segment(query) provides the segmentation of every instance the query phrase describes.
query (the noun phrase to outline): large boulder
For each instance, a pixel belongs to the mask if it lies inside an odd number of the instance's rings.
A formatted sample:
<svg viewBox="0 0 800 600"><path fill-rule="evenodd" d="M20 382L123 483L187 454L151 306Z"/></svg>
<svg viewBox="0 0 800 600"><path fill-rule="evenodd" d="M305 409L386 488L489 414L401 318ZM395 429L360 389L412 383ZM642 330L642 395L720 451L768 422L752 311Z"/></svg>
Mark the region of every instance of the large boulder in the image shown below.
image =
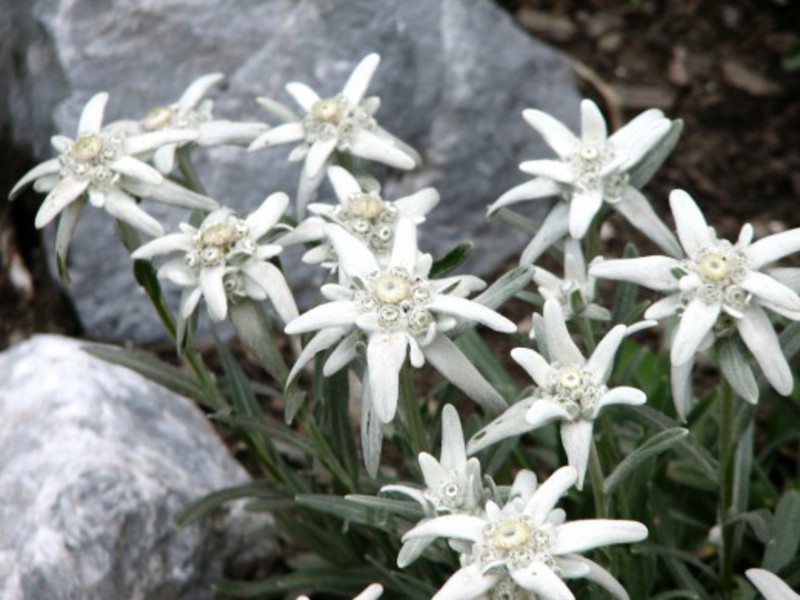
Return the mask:
<svg viewBox="0 0 800 600"><path fill-rule="evenodd" d="M56 336L38 336L0 354L0 596L5 600L205 599L213 597L212 584L222 576L224 567L239 551L245 533L260 525L239 506L198 525L178 528L175 517L190 503L213 491L249 481L246 472L229 454L207 420L193 404L123 368L110 365L83 352L80 342Z"/></svg>
<svg viewBox="0 0 800 600"><path fill-rule="evenodd" d="M24 3L0 0L0 6L13 4L16 18L37 35L18 36L18 58L10 71L12 131L18 142L30 145L44 159L47 139L54 130L45 107L53 110L56 129L72 135L82 106L92 94L103 89L112 93L107 118L140 118L151 108L174 100L195 77L212 71L227 74L227 87L214 93L217 116L238 120L269 120L253 99L261 94L292 104L282 86L293 80L304 81L325 95L337 92L355 64L369 52L378 51L384 59L368 92L383 98L378 118L382 125L420 150L426 164L414 173L380 170L388 199L431 185L438 188L443 198L422 235L422 248L438 254L469 238L479 247L467 267L480 274L491 273L526 240L503 225L486 223L485 207L507 189L525 180L516 167L521 160L549 154L542 140L520 119L524 107L542 108L567 123L576 122L579 102L567 62L555 51L531 38L490 0L347 0L242 0L232 3L202 0L162 2L153 0L60 0ZM106 214L97 210L84 213L73 244L73 294L83 323L94 336L148 340L161 336L155 317L130 277L129 260L115 239ZM249 154L242 149L227 147L202 153L199 168L204 183L218 201L246 212L274 190L296 191L298 167L285 161L290 148L281 147ZM309 290L321 275L314 269L291 269L290 283L299 290ZM172 225L186 218L186 214L151 204L146 209ZM322 199L330 199L330 192L323 188Z"/></svg>

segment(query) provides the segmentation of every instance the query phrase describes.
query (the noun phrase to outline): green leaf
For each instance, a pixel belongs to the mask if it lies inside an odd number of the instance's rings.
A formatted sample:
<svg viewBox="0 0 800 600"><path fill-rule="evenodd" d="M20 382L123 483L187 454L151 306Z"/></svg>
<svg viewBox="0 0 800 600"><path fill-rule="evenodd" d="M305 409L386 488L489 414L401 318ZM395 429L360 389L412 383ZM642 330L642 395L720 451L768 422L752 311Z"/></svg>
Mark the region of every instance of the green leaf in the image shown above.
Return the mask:
<svg viewBox="0 0 800 600"><path fill-rule="evenodd" d="M800 542L800 492L792 490L783 494L775 510L774 519L775 535L766 546L762 567L767 570L776 573L786 566L796 556Z"/></svg>
<svg viewBox="0 0 800 600"><path fill-rule="evenodd" d="M750 511L739 514L725 522L724 525L729 525L740 521L749 525L758 540L766 545L775 533L773 522L773 514L767 509L757 509L759 510Z"/></svg>
<svg viewBox="0 0 800 600"><path fill-rule="evenodd" d="M458 267L472 252L474 245L470 242L466 242L458 245L452 249L443 257L433 263L429 274L429 278L434 279L441 277Z"/></svg>
<svg viewBox="0 0 800 600"><path fill-rule="evenodd" d="M286 424L289 425L293 422L297 414L304 405L308 395L306 391L293 390L295 391L288 391L285 397L284 419Z"/></svg>
<svg viewBox="0 0 800 600"><path fill-rule="evenodd" d="M223 580L216 585L216 591L220 594L236 597L252 597L264 595L277 596L285 596L286 592L297 591L312 591L339 595L350 598L357 594L377 578L378 573L372 568L363 568L346 570L339 568L330 569L304 569L286 575L272 576L268 579L263 581L239 581Z"/></svg>
<svg viewBox="0 0 800 600"><path fill-rule="evenodd" d="M531 236L535 236L540 227L539 223L514 211L507 208L501 208L492 216L497 218L504 223L515 229Z"/></svg>
<svg viewBox="0 0 800 600"><path fill-rule="evenodd" d="M387 522L385 512L374 509L338 496L321 494L302 494L295 496L296 503L322 513L333 515L342 520L349 523L355 523L381 529L395 535L397 530Z"/></svg>
<svg viewBox="0 0 800 600"><path fill-rule="evenodd" d="M315 422L312 416L307 424L310 440L316 451L318 457L331 473L347 490L352 492L356 491L358 487L356 479L341 462L334 449L330 444L328 439Z"/></svg>
<svg viewBox="0 0 800 600"><path fill-rule="evenodd" d="M379 511L397 515L408 519L415 522L425 516L419 504L413 501L358 494L350 494L344 497L348 501L353 502L371 510Z"/></svg>
<svg viewBox="0 0 800 600"><path fill-rule="evenodd" d="M84 352L108 362L127 368L160 385L179 395L189 398L206 407L216 409L215 405L209 401L202 386L194 377L146 352L138 350L130 350L101 345L88 345L81 348Z"/></svg>
<svg viewBox="0 0 800 600"><path fill-rule="evenodd" d="M261 306L252 300L247 299L239 302L231 302L229 306L229 316L237 336L248 353L255 357L259 365L263 368L283 387L288 375L288 369L277 345L272 327Z"/></svg>
<svg viewBox="0 0 800 600"><path fill-rule="evenodd" d="M800 41L795 41L793 45L789 49L783 56L781 60L781 66L786 71L795 71L800 70Z"/></svg>
<svg viewBox="0 0 800 600"><path fill-rule="evenodd" d="M634 283L626 281L619 281L616 286L613 305L612 304L611 319L611 323L630 323L626 320L633 311L639 296L639 286ZM625 247L622 257L624 259L630 259L638 257L639 253L634 245L629 243Z"/></svg>
<svg viewBox="0 0 800 600"><path fill-rule="evenodd" d="M690 433L686 428L674 427L660 432L653 436L626 457L605 480L603 488L606 494L612 494L651 459L664 452L685 438Z"/></svg>
<svg viewBox="0 0 800 600"><path fill-rule="evenodd" d="M187 526L193 524L219 510L224 503L243 498L262 497L277 497L272 483L265 480L256 480L245 484L228 488L211 493L196 501L179 513L176 520L179 526Z"/></svg>
<svg viewBox="0 0 800 600"><path fill-rule="evenodd" d="M531 265L517 267L506 273L497 280L487 289L473 300L488 307L496 310L517 293L527 286L531 281L532 275L535 268Z"/></svg>

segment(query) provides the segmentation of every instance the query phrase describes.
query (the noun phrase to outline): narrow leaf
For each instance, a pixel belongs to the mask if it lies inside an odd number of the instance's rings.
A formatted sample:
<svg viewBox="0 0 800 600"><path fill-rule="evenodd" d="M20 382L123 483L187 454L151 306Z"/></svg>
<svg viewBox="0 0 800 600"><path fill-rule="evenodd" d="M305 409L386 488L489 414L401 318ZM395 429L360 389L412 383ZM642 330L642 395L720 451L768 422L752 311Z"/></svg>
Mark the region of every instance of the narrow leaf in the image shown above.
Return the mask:
<svg viewBox="0 0 800 600"><path fill-rule="evenodd" d="M433 263L429 274L429 278L434 279L441 277L457 268L472 252L474 245L470 242L466 242L456 246L452 249L444 256Z"/></svg>
<svg viewBox="0 0 800 600"><path fill-rule="evenodd" d="M659 432L629 454L604 481L604 490L606 494L613 494L619 486L623 484L652 458L664 452L685 438L690 433L686 428L676 427Z"/></svg>
<svg viewBox="0 0 800 600"><path fill-rule="evenodd" d="M273 497L277 495L270 482L263 480L257 480L241 485L228 488L211 493L196 501L179 513L176 520L179 526L188 526L206 517L220 509L224 503L243 498L264 497Z"/></svg>
<svg viewBox="0 0 800 600"><path fill-rule="evenodd" d="M783 494L775 510L774 517L775 535L766 546L762 567L767 570L776 573L786 566L796 556L800 542L800 492L792 490Z"/></svg>

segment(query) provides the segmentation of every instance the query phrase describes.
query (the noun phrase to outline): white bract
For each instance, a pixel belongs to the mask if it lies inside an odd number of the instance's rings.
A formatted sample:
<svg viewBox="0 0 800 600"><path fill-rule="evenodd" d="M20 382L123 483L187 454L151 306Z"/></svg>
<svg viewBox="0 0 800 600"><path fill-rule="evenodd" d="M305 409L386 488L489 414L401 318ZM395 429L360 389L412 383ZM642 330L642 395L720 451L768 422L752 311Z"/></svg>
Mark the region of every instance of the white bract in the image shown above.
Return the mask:
<svg viewBox="0 0 800 600"><path fill-rule="evenodd" d="M533 282L537 284L539 293L545 300L552 299L558 302L561 306L565 319L569 320L577 316L584 316L590 319L605 321L610 320L611 316L608 310L594 302L595 294L595 278L588 275L586 265L580 243L573 239L567 239L564 244L564 275L563 279L540 267L535 268L532 278Z"/></svg>
<svg viewBox="0 0 800 600"><path fill-rule="evenodd" d="M665 117L660 110L652 109L644 112L611 136L607 135L607 126L598 107L590 99L581 102L581 136L576 136L563 124L544 112L534 109L523 110L524 119L542 135L558 156L558 160L535 160L523 162L520 169L536 178L511 189L490 206L489 212L525 200L561 196L563 201L556 204L543 222L540 229L523 252L521 263L532 264L550 245L568 234L575 239L583 238L604 200L667 252L678 256L680 249L673 235L654 212L648 201L639 190L663 159L676 138L670 134L673 130L679 133L680 125ZM641 174L634 178L632 173L638 169Z"/></svg>
<svg viewBox="0 0 800 600"><path fill-rule="evenodd" d="M340 93L330 97L321 98L316 92L303 83L293 82L285 86L288 92L303 110L305 114L299 118L290 112L283 116L292 120L275 127L256 138L250 146L250 151L283 143L300 142L299 146L290 154L290 160L306 159L298 193L298 204L304 209L306 201L319 184L324 173L324 169L335 150L356 157L379 162L401 169L413 169L419 162L419 157L415 151L380 127L373 116L380 104L377 98L364 98L365 92L380 61L380 56L374 53L365 57L355 68ZM263 98L262 103L271 109L276 103Z"/></svg>
<svg viewBox="0 0 800 600"><path fill-rule="evenodd" d="M435 596L435 600L492 598L509 597L497 595L502 592L524 599L532 594L543 600L575 600L564 579L587 578L601 585L617 598L627 600L628 595L616 579L598 565L578 553L606 545L641 541L647 537L647 528L639 522L600 519L565 522L565 512L555 508L556 503L577 480L577 473L573 467L562 467L533 491L525 501L508 502L502 508L492 501L487 502L483 515L458 514L441 516L422 522L403 536L404 542L418 538L437 537L467 542L471 546L461 557L462 568L452 575Z"/></svg>
<svg viewBox="0 0 800 600"><path fill-rule="evenodd" d="M679 415L686 416L691 401L688 381L696 352L711 345L715 338L724 339L737 332L776 391L786 396L793 390L792 374L764 307L792 320L800 320L800 295L764 270L771 263L800 250L800 228L784 231L753 243L753 226L744 225L736 243L718 239L715 230L709 226L693 199L685 191L675 190L669 197L679 239L684 249L684 259L656 256L596 262L589 271L597 277L633 282L669 295L650 306L644 316L649 319L660 319L678 314L680 320L672 342L673 393ZM739 393L750 402L757 401L757 390Z"/></svg>
<svg viewBox="0 0 800 600"><path fill-rule="evenodd" d="M383 592L383 587L379 584L375 583L370 585L364 590L351 600L375 600L381 596ZM296 600L309 600L308 596L299 596Z"/></svg>
<svg viewBox="0 0 800 600"><path fill-rule="evenodd" d="M614 356L629 330L625 325L617 325L601 340L588 361L570 338L559 303L551 299L544 304L545 345L550 361L546 360L540 353L528 348L517 348L511 351L512 358L530 375L536 386L532 395L516 403L503 414L473 436L468 445L470 455L496 442L528 432L556 420L561 421L560 434L570 465L576 468L578 475L578 490L582 488L591 448L594 421L603 407L616 404L641 405L647 400L641 390L623 386L609 389L606 383L612 371Z"/></svg>
<svg viewBox="0 0 800 600"><path fill-rule="evenodd" d="M182 324L193 313L201 297L205 298L211 318L215 321L224 320L228 312L228 302L243 298L262 300L269 298L283 321L290 322L298 313L293 297L282 272L268 260L278 255L284 248L272 243L259 244L259 241L272 231L288 205L289 199L286 194L276 193L269 196L258 209L245 218L239 218L226 208L219 209L209 214L197 229L185 223L180 225L181 232L168 234L143 245L132 254L134 259L150 259L158 255L177 252L181 255L166 262L158 271L158 276L185 288L180 305L179 314Z"/></svg>
<svg viewBox="0 0 800 600"><path fill-rule="evenodd" d="M139 135L129 135L120 129L101 127L108 94L101 92L90 99L81 114L76 140L61 136L54 136L51 142L60 155L34 167L11 189L10 198L14 199L25 186L33 182L36 190L47 195L35 218L36 228L42 228L63 212L62 225L69 238L86 199L93 205L104 209L111 215L152 236L163 235L163 226L138 206L136 197L149 197L166 203L194 209L213 210L218 205L209 198L194 193L165 179L160 172L138 158L166 144L189 142L197 138L197 132L171 129Z"/></svg>
<svg viewBox="0 0 800 600"><path fill-rule="evenodd" d="M192 142L202 146L210 146L226 144L249 144L269 127L260 123L234 122L226 120L215 120L212 113L213 101L202 98L211 87L224 78L222 74L215 73L203 76L195 80L185 91L176 103L155 108L149 111L144 119L137 122L138 129L143 132L161 131L167 129L177 129L194 131L197 135ZM163 173L169 173L173 169L176 148L188 142L166 144L157 149L153 156L154 165Z"/></svg>
<svg viewBox="0 0 800 600"><path fill-rule="evenodd" d="M788 585L775 575L769 571L762 569L753 568L746 571L745 574L750 581L763 596L767 600L800 600L800 594L795 593Z"/></svg>
<svg viewBox="0 0 800 600"><path fill-rule="evenodd" d="M386 265L390 256L397 224L400 219L410 219L417 225L425 221L425 216L438 204L439 194L434 188L426 188L414 194L391 201L384 200L378 192L365 190L356 178L343 167L332 166L326 171L339 201L338 205L315 203L309 205L308 210L315 215L304 220L296 229L281 237L279 241L284 246L297 243L320 242L305 254L302 261L313 264L322 263L332 268L336 267L336 257L324 231L324 225L328 222L337 223L368 246L382 266Z"/></svg>
<svg viewBox="0 0 800 600"><path fill-rule="evenodd" d="M477 279L468 275L435 280L428 279L431 263L430 256L418 254L415 225L409 219L401 219L397 225L392 253L387 267L383 268L366 245L337 225L325 225L325 231L332 243L349 286L329 284L322 287L322 294L330 301L310 310L287 325L286 332L291 335L320 330L304 348L289 377L290 382L318 352L337 346L324 364L324 375L329 375L344 367L356 356L360 345L366 342L362 428L368 469L372 472L377 468L376 453L380 447L380 423L389 423L395 416L399 392L399 374L408 353L412 367L419 368L427 360L461 390L489 410L496 412L506 408L506 402L481 375L445 333L464 321L478 322L498 331L512 332L517 329L512 322L490 309L463 297L476 288Z"/></svg>

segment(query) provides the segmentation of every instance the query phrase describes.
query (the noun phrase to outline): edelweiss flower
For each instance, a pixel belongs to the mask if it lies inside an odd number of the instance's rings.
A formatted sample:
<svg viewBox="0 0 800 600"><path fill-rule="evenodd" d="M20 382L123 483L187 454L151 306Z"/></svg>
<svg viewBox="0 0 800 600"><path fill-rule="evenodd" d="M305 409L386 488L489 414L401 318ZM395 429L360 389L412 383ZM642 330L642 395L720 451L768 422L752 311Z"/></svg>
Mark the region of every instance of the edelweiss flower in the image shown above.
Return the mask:
<svg viewBox="0 0 800 600"><path fill-rule="evenodd" d="M165 179L158 171L136 157L148 153L165 144L194 141L198 133L190 131L170 130L130 136L118 129L102 129L103 114L109 94L99 93L88 102L80 117L77 140L55 135L51 142L60 155L33 168L12 189L9 197L13 200L24 187L32 182L37 191L48 193L35 218L36 228L42 228L64 211L63 226L70 236L87 196L91 204L104 209L111 215L152 236L163 235L163 229L160 223L138 206L135 197L149 197L170 204L194 209L213 210L218 205L209 198L194 193Z"/></svg>
<svg viewBox="0 0 800 600"><path fill-rule="evenodd" d="M426 188L414 194L392 201L385 201L378 192L364 190L356 178L343 167L332 166L326 171L340 203L336 205L315 203L308 206L308 211L317 215L306 219L295 229L279 239L282 246L299 243L322 242L307 252L303 257L305 263L327 263L331 268L335 266L335 254L325 235L324 226L326 222L335 222L366 244L374 254L380 264L385 267L390 255L398 219L407 218L418 224L424 222L426 214L438 204L439 194L434 188Z"/></svg>
<svg viewBox="0 0 800 600"><path fill-rule="evenodd" d="M177 103L152 109L137 125L142 132L161 131L165 129L177 129L195 131L197 135L193 142L201 146L209 146L227 144L248 144L269 127L260 123L234 122L226 120L215 120L212 115L213 101L202 98L211 87L224 78L223 74L208 74L197 79L187 88ZM174 165L175 149L188 142L166 144L157 149L153 157L154 164L163 173L170 173Z"/></svg>
<svg viewBox="0 0 800 600"><path fill-rule="evenodd" d="M471 544L470 550L461 556L462 568L454 574L434 596L434 600L496 598L498 590L521 595L523 590L541 599L556 600L574 600L574 596L563 580L582 577L595 581L618 598L627 600L628 595L616 579L598 565L578 553L605 545L637 542L647 538L647 528L640 523L632 521L598 519L566 522L564 513L553 508L558 500L577 480L577 472L571 467L562 467L537 489L524 504L509 502L501 508L492 501L486 502L484 516L462 514L441 516L423 522L405 534L403 540L435 536L453 540L462 540Z"/></svg>
<svg viewBox="0 0 800 600"><path fill-rule="evenodd" d="M746 571L745 573L747 577L760 593L764 596L765 600L800 600L800 595L792 591L788 585L775 575L767 570L754 568Z"/></svg>
<svg viewBox="0 0 800 600"><path fill-rule="evenodd" d="M461 321L476 321L498 331L512 332L517 329L512 322L487 307L461 297L474 289L472 277L453 277L437 280L427 279L431 264L430 255L418 256L415 225L407 219L401 219L397 226L393 248L388 267L382 268L365 244L335 224L325 227L350 286L330 284L322 287L322 294L331 301L307 312L287 325L286 333L291 335L320 330L307 344L289 375L289 382L316 353L338 344L324 365L324 375L329 375L344 367L355 357L359 343L366 339L367 367L363 376L364 386L362 436L370 432L369 448L379 447L380 423L388 423L394 418L398 397L398 375L408 352L412 366L419 368L428 360L458 388L489 410L496 412L506 407L505 401L486 381L445 333ZM364 452L366 458L374 459L376 454ZM367 463L370 470L378 465Z"/></svg>
<svg viewBox="0 0 800 600"><path fill-rule="evenodd" d="M375 600L381 596L383 592L383 587L379 584L375 583L370 585L363 591L351 600ZM308 596L299 596L296 600L309 600Z"/></svg>
<svg viewBox="0 0 800 600"><path fill-rule="evenodd" d="M690 405L688 382L696 351L713 343L715 337L724 339L736 330L774 389L784 395L790 394L793 387L792 375L764 307L791 319L800 319L800 295L762 270L771 263L800 249L800 227L773 235L753 243L753 228L748 223L743 227L736 243L718 239L714 230L708 226L702 213L690 196L684 191L676 190L669 197L680 241L685 251L683 260L662 256L602 261L591 266L590 273L598 277L629 281L670 295L653 304L645 313L646 318L659 319L678 314L680 321L672 342L671 357L673 368L673 393L679 414L684 417ZM757 388L755 393L741 393L750 402L757 402Z"/></svg>
<svg viewBox="0 0 800 600"><path fill-rule="evenodd" d="M378 126L373 116L380 104L377 98L364 99L365 92L380 61L380 56L373 53L364 58L356 67L339 94L332 97L322 98L305 84L294 82L287 84L286 89L305 112L304 116L271 129L254 140L249 149L254 150L278 144L293 142L303 142L290 154L290 160L306 159L298 193L298 203L302 212L309 197L319 184L324 173L324 167L335 150L357 157L380 162L401 169L413 169L419 162L419 156L408 146Z"/></svg>
<svg viewBox="0 0 800 600"><path fill-rule="evenodd" d="M544 306L546 346L550 362L532 349L518 348L511 351L512 358L525 369L537 386L532 396L520 401L476 434L468 443L468 452L472 454L498 441L536 429L555 420L561 420L560 434L570 465L578 470L578 489L582 489L591 446L594 421L603 407L615 404L641 405L646 401L645 393L632 387L607 388L606 383L612 371L614 357L629 329L624 325L616 325L600 342L587 362L569 335L560 306L555 300L548 300Z"/></svg>
<svg viewBox="0 0 800 600"><path fill-rule="evenodd" d="M259 244L260 240L271 231L288 206L289 197L282 193L276 193L269 196L256 211L243 219L236 217L229 209L223 208L210 213L197 229L185 223L180 225L181 232L169 234L141 246L131 255L135 259L150 259L157 255L180 251L182 255L167 262L157 271L159 276L185 288L180 305L179 316L183 322L193 313L201 297L205 298L211 318L215 321L222 321L228 313L228 301L246 297L261 301L269 297L283 321L290 322L298 313L292 294L281 271L268 260L282 252L282 247L273 243Z"/></svg>
<svg viewBox="0 0 800 600"><path fill-rule="evenodd" d="M559 303L566 321L578 315L583 315L590 319L606 321L610 320L611 316L608 310L593 302L595 295L595 279L587 274L587 269L580 243L573 239L567 239L564 245L564 267L565 277L562 279L540 267L535 268L532 279L538 286L538 292L545 300L552 299Z"/></svg>
<svg viewBox="0 0 800 600"><path fill-rule="evenodd" d="M604 200L669 254L680 255L680 249L673 235L655 213L647 200L639 191L662 161L677 138L672 132L679 133L681 124L672 122L656 109L647 110L608 138L606 124L597 106L590 99L581 103L581 137L577 137L563 124L542 111L531 109L523 111L524 119L540 133L558 155L559 160L536 160L523 162L519 168L537 178L508 191L489 207L489 212L520 201L561 195L564 201L556 204L542 224L540 229L523 252L521 263L530 265L553 243L569 233L575 239L583 238Z"/></svg>

